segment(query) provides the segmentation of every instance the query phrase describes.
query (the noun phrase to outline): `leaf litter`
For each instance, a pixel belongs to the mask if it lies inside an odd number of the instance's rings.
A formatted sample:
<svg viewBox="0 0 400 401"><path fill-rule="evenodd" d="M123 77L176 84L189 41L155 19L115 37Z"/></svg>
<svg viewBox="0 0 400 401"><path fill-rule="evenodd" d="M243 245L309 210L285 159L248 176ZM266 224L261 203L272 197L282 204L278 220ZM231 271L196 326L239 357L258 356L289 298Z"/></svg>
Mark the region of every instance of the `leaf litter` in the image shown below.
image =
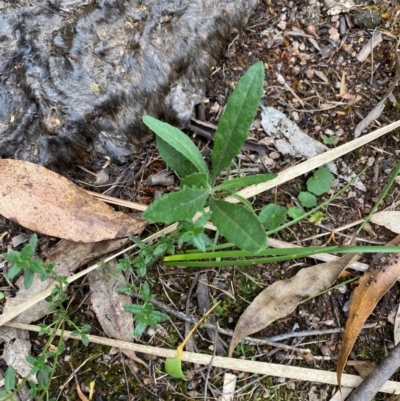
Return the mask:
<svg viewBox="0 0 400 401"><path fill-rule="evenodd" d="M240 317L235 329L231 342L229 350L229 355L231 356L237 344L245 337L261 330L276 320L285 317L294 311L301 300L308 297L316 295L327 288L335 282L345 268L358 257L350 254L342 257L333 262L324 263L302 269L292 279L277 281L262 291L251 303L244 313Z"/></svg>
<svg viewBox="0 0 400 401"><path fill-rule="evenodd" d="M117 212L106 204L92 197L67 179L43 167L26 161L3 159L0 163L0 214L24 227L40 233L77 242L94 242L124 237L130 234L140 232L147 223L136 220L123 213Z"/></svg>
<svg viewBox="0 0 400 401"><path fill-rule="evenodd" d="M355 289L352 301L350 305L349 313L342 339L342 343L338 357L337 368L337 373L339 388L341 387L341 377L349 355L364 323L374 310L380 300L396 282L400 276L400 253L391 257L387 254L378 254L375 255L368 271L360 278L358 287ZM400 235L390 242L391 246L400 242Z"/></svg>
<svg viewBox="0 0 400 401"><path fill-rule="evenodd" d="M131 299L128 295L122 294L118 291L119 287L123 286L126 281L122 273L115 269L116 262L114 261L108 263L108 268L94 270L88 273L88 277L90 286L90 294L92 306L98 320L104 332L108 337L132 343L134 339L133 334L134 330L133 315L123 309L123 304L131 304ZM122 352L133 360L146 366L148 366L144 361L137 357L133 351L123 350Z"/></svg>

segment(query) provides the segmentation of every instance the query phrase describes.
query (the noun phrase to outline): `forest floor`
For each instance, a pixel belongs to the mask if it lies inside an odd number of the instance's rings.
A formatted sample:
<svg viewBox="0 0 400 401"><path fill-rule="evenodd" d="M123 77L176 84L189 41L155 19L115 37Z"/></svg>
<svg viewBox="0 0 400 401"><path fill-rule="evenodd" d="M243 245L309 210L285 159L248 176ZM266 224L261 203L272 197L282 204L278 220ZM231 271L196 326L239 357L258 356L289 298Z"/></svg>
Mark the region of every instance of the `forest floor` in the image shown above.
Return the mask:
<svg viewBox="0 0 400 401"><path fill-rule="evenodd" d="M333 148L354 140L356 127L380 101L384 101L384 109L360 135L398 120L400 116L400 88L398 81L399 62L400 8L397 1L377 0L372 7L360 2L341 14L332 13L328 0L323 4L313 0L262 2L244 31L237 34L210 79L205 100L197 106L193 131L187 131L205 155L212 144L202 130L213 130L231 92L241 75L259 59L265 66L265 92L261 105L279 110L310 137ZM225 369L184 363L186 380L170 379L163 370L163 358L137 353L147 366L134 362L115 349L92 343L87 347L75 340L68 339L57 368L50 395L67 400L78 400L74 378L69 382L73 364L82 390L88 395L90 382L95 381L94 400L220 400ZM149 267L146 278L155 299L176 312L169 320L147 330L137 343L175 349L190 328L179 316L199 316L199 278L210 301L221 300L222 309L216 319L220 328L231 331L250 302L266 287L276 281L291 278L302 268L318 264L313 258L245 267L230 266L199 271L194 268L172 268L156 263ZM283 344L282 348L244 343L237 347L233 357L334 372L342 334L338 332L346 323L349 300L356 285L356 281L335 288L299 305L294 312L253 335L262 340L291 332L291 337L277 341ZM276 239L301 246L318 246L327 243L333 230L339 243L345 243L354 233L357 225L350 224L366 217L381 193L400 155L400 133L398 129L341 158L349 170L357 174L368 164L369 170L361 178L362 186L349 188L324 211L324 221L318 225L305 221L280 233ZM362 330L349 359L357 363L344 369L346 373L361 374L377 365L394 346L394 321L400 301L397 283L381 300L367 322L370 328ZM338 388L332 385L236 371L235 400L330 400ZM106 195L150 205L155 196L170 191L180 183L176 176L170 184L149 185L149 178L167 169L153 142L128 166L110 165L107 187L128 172L136 177L135 182L111 188ZM250 132L249 140L265 151L243 150L235 161L240 169L257 173L280 172L303 161L302 156L287 153L275 144L280 137L268 135L263 128L261 108ZM82 324L90 324L91 334L104 335L87 296L90 291L87 279L72 283L67 292L71 299L69 317ZM296 196L304 188L307 177L303 176L251 199L256 211L271 202L287 207L296 206ZM382 226L369 224L358 237L359 243L386 244L396 235ZM193 337L189 350L212 355L216 347L201 327ZM93 174L79 169L73 179L79 186L101 193L104 187L96 185ZM398 180L379 208L399 211L400 186ZM23 231L18 225L3 219L0 223L8 239ZM33 354L38 354L46 339L33 333L30 338ZM40 237L39 244L42 253L56 244L56 239ZM375 27L362 21L372 13L382 19ZM312 353L306 359L289 347L307 347ZM11 283L3 281L2 291L12 295ZM228 335L220 334L224 347L231 340ZM1 253L7 251L6 237L2 237ZM368 264L372 256L362 256L360 262ZM143 237L155 231L150 225L143 233ZM375 400L389 399L389 395L380 393ZM343 164L338 164L338 172L345 174ZM396 374L390 379L400 381L400 375ZM48 316L41 321L47 324L52 318ZM353 272L351 277L357 277L361 272ZM372 38L374 45L367 45Z"/></svg>

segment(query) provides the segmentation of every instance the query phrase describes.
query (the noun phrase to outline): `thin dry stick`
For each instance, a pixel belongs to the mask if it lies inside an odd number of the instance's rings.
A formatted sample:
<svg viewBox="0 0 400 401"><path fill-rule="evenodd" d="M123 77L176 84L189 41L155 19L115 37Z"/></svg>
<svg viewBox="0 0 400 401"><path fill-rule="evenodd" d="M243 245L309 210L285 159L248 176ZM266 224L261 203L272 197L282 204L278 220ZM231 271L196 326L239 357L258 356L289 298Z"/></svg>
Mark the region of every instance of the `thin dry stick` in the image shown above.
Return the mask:
<svg viewBox="0 0 400 401"><path fill-rule="evenodd" d="M389 354L375 369L356 389L347 399L347 401L368 401L372 399L379 390L384 383L396 372L400 365L400 342L396 346Z"/></svg>
<svg viewBox="0 0 400 401"><path fill-rule="evenodd" d="M278 377L283 377L297 380L323 383L333 385L337 385L336 373L312 369L254 361L215 356L196 353L182 352L182 361L192 363L207 365L212 361L212 366L231 370L235 370ZM110 339L92 335L88 335L90 342L94 343L147 354L165 358L174 358L176 355L176 350L167 349ZM363 380L357 375L344 374L342 377L342 386L357 388ZM387 381L378 391L391 394L400 394L400 383L392 381ZM40 327L19 323L9 323L5 326L29 331L40 332ZM71 332L58 330L56 335L71 339L80 340L80 336L71 336Z"/></svg>

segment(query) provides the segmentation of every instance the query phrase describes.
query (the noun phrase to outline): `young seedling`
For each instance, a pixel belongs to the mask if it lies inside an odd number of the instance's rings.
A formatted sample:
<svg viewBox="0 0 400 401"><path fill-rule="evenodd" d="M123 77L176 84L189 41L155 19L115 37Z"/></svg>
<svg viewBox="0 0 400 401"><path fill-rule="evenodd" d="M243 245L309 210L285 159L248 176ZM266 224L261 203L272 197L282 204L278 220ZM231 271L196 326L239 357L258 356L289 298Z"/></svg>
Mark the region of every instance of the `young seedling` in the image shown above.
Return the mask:
<svg viewBox="0 0 400 401"><path fill-rule="evenodd" d="M2 255L5 260L6 260L13 264L7 274L7 278L11 280L23 270L24 276L24 285L28 290L32 284L35 273L39 275L42 281L46 280L53 269L55 265L55 262L45 265L42 259L34 257L37 245L37 235L35 234L31 236L28 244L23 248L21 252L12 250Z"/></svg>
<svg viewBox="0 0 400 401"><path fill-rule="evenodd" d="M185 378L182 369L181 362L183 350L184 347L194 332L199 326L207 317L212 311L218 307L221 301L216 302L203 316L199 321L191 330L180 345L177 348L177 355L173 358L166 358L165 365L165 371L171 376L175 378Z"/></svg>
<svg viewBox="0 0 400 401"><path fill-rule="evenodd" d="M178 129L149 116L143 116L143 122L155 132L158 148L161 156L169 167L181 177L181 191L167 194L154 201L146 211L143 216L151 222L161 222L167 224L174 222L181 222L181 226L195 233L188 237L192 243L202 249L210 242L194 227L183 222L192 220L197 213L203 211L204 207L209 206L213 223L227 240L244 250L255 253L266 247L266 234L262 224L247 202L243 204L234 204L221 199L228 194L235 196L237 189L276 178L276 174L263 174L236 178L219 183L218 178L223 170L229 167L245 141L254 118L263 92L264 68L262 62L257 62L242 76L227 103L226 110L220 119L214 138L214 146L211 159L212 167L210 171L200 152L190 139Z"/></svg>

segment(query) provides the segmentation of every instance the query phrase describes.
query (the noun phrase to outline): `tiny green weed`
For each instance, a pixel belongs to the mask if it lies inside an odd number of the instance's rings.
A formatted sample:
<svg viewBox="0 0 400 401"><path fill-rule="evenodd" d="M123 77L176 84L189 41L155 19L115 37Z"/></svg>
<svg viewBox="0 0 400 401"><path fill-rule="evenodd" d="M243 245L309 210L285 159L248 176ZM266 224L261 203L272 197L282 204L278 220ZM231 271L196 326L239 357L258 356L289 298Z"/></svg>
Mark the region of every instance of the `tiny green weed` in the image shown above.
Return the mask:
<svg viewBox="0 0 400 401"><path fill-rule="evenodd" d="M68 313L64 305L68 298L65 289L68 285L67 278L59 275L54 271L55 263L45 264L42 259L35 256L38 239L35 233L20 252L12 250L2 255L5 260L9 261L12 264L7 276L10 280L22 272L24 279L24 285L28 289L32 284L35 273L42 281L51 278L55 280L56 284L53 289L51 295L45 299L50 303L50 313L54 318L52 323L48 325L40 324L40 329L39 336L49 336L39 355L35 356L29 355L25 358L31 366L29 377L22 380L16 386L16 373L13 367L9 366L6 371L5 377L4 390L0 390L0 396L2 400L14 400L18 392L27 382L30 388L29 395L37 400L56 400L49 397L49 389L54 376L58 360L65 348L63 337L61 336L56 347L54 345L57 329L63 331L67 324L75 328L73 335L80 336L83 344L88 346L89 340L87 334L90 330L90 326L79 327L68 317ZM36 383L30 379L35 376Z"/></svg>
<svg viewBox="0 0 400 401"><path fill-rule="evenodd" d="M5 260L6 260L13 264L7 274L7 278L11 280L22 271L24 275L24 284L27 289L32 285L33 279L35 274L39 275L41 280L43 281L47 279L53 270L55 263L53 262L48 265L44 264L43 260L34 256L36 250L38 238L36 234L31 236L28 244L23 248L21 252L12 250L2 255Z"/></svg>

